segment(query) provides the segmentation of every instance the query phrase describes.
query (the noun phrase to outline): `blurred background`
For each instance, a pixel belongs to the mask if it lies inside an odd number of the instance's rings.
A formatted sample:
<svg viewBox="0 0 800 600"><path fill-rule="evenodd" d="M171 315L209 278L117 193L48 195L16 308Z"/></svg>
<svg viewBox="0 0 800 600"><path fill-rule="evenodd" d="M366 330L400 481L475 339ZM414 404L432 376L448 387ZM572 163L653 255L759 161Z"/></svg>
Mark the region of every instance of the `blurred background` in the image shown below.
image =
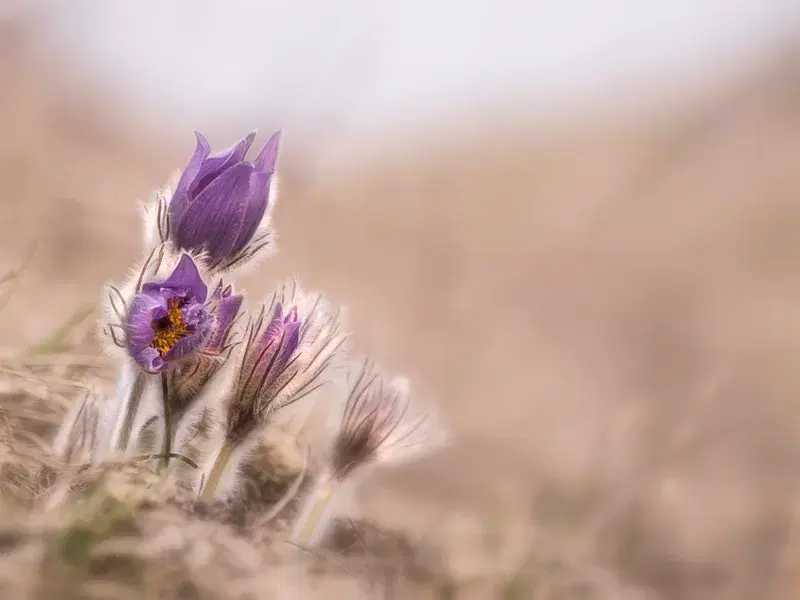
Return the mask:
<svg viewBox="0 0 800 600"><path fill-rule="evenodd" d="M193 149L195 128L222 149L256 128L262 141L278 127L283 130L281 195L275 217L282 254L240 283L253 295L266 294L277 279L293 274L347 307L357 344L392 371L408 373L418 394L439 404L455 438L451 447L437 456L380 477L367 490L362 510L388 524L452 543L465 570L479 569L484 555L467 544L488 521L512 534L528 523L546 543L608 566L625 582L668 598L784 598L800 591L800 540L794 534L800 465L800 4L796 0L542 1L485 0L292 2L285 1L61 2L0 0L0 270L27 265L0 321L0 346L15 347L35 342L99 295L101 283L118 278L138 254L137 202L184 164Z"/></svg>

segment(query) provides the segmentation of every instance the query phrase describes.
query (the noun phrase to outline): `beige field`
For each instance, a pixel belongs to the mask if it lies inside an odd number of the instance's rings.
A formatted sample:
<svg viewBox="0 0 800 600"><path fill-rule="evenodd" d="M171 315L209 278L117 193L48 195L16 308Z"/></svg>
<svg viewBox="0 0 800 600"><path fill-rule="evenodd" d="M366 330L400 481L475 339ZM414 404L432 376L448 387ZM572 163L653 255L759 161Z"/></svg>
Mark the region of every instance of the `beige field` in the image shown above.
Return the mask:
<svg viewBox="0 0 800 600"><path fill-rule="evenodd" d="M519 568L528 582L506 590L504 598L788 598L800 592L800 547L795 535L800 459L800 311L800 59L785 54L754 74L674 107L544 128L529 122L513 132L478 126L396 159L389 153L331 173L312 170L302 158L314 153L313 143L286 156L276 218L281 254L240 283L253 296L266 294L278 279L293 273L346 307L357 344L392 370L407 373L420 395L439 404L452 433L452 445L437 455L376 478L364 492L362 515L445 559L432 576L429 597L490 598L486 580L510 582ZM101 284L123 273L139 251L136 203L185 163L192 141L145 128L132 135L97 98L64 95L55 77L26 64L20 41L10 37L0 48L0 269L25 268L0 316L0 342L9 356L46 337L80 308L99 299ZM182 522L188 539L231 536L229 558L247 535L216 531L213 519ZM9 371L23 366L6 361L4 412L11 414L23 385ZM319 598L337 597L339 584L359 575L331 575ZM144 536L170 516L157 512L144 516ZM85 326L73 342L99 355ZM465 583L462 597L440 583L447 578ZM269 561L259 554L253 570L269 569ZM565 582L593 581L593 592Z"/></svg>

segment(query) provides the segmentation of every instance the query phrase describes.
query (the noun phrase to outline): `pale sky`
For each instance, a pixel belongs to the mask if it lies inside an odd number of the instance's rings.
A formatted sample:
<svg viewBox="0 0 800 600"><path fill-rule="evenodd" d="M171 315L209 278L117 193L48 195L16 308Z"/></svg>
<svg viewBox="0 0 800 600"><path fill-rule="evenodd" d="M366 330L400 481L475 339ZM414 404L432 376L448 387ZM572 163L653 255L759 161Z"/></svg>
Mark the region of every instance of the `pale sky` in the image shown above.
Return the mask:
<svg viewBox="0 0 800 600"><path fill-rule="evenodd" d="M53 56L83 65L125 97L154 110L177 125L201 129L221 123L243 124L268 114L285 127L313 130L330 119L353 132L412 126L419 121L460 109L495 105L500 101L530 103L540 112L579 104L616 81L648 82L687 72L731 68L740 58L763 52L789 22L800 23L800 0L394 0L216 0L67 1L49 3L47 29L57 43Z"/></svg>

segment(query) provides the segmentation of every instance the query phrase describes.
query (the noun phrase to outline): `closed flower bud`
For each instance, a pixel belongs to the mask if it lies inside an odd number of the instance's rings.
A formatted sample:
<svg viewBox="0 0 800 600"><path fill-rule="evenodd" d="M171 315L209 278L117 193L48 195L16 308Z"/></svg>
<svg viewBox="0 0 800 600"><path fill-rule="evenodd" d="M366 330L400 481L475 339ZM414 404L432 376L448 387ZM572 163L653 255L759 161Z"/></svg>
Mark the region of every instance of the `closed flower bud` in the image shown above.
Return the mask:
<svg viewBox="0 0 800 600"><path fill-rule="evenodd" d="M227 151L212 155L209 142L197 132L197 146L176 187L168 207L169 218L168 235L179 249L190 251L203 251L211 267L223 269L241 261L256 250L251 245L261 246L268 236L254 239L270 207L270 189L274 184L275 172L280 136L280 131L272 136L252 163L245 161L245 157L255 138L255 133L251 133Z"/></svg>
<svg viewBox="0 0 800 600"><path fill-rule="evenodd" d="M269 423L274 412L305 397L329 381L331 364L347 339L340 331L338 314L331 311L321 295L311 296L304 293L293 282L283 286L249 323L238 359L233 385L219 408L218 449L211 453L200 473L203 499L210 500L214 497L221 482L228 480L226 474L237 472L239 463L257 438L257 434Z"/></svg>

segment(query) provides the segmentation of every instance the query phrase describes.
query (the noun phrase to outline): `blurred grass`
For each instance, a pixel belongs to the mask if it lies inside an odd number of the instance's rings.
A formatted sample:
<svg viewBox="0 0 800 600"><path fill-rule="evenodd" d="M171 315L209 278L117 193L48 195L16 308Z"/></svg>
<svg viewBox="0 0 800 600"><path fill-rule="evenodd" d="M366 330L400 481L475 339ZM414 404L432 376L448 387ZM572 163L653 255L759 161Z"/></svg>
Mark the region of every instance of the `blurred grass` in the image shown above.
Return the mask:
<svg viewBox="0 0 800 600"><path fill-rule="evenodd" d="M68 406L83 391L83 384L54 376L34 351L21 354L15 370L0 372L0 447L5 449L0 455L0 596L34 600L154 598L274 598L290 578L299 598L475 598L571 600L625 598L620 588L609 595L579 563L554 558L556 550L539 548L518 568L494 562L506 552L507 515L486 522L485 532L474 540L486 554L488 567L472 576L449 570L446 549L404 539L401 533L382 530L371 523L348 520L339 524L321 552L309 554L281 542L281 534L296 505L266 523L260 518L294 481L296 473L284 465L274 451L259 451L245 469L251 479L246 496L209 507L195 501L187 492L161 480L146 462L92 469L62 465L49 456L47 443ZM54 364L68 360L75 341L61 328L49 338L60 340L56 346L44 345ZM530 523L513 521L512 527L530 527ZM93 375L91 368L81 374Z"/></svg>
<svg viewBox="0 0 800 600"><path fill-rule="evenodd" d="M37 242L30 244L18 268L7 271L0 279L0 314L5 309L12 296L16 290L26 269L30 264L34 257L37 247Z"/></svg>
<svg viewBox="0 0 800 600"><path fill-rule="evenodd" d="M26 358L38 355L56 354L64 351L68 349L71 335L91 316L95 313L98 307L96 303L92 303L84 306L75 311L67 320L44 339L39 342L28 347L21 352L21 358Z"/></svg>

